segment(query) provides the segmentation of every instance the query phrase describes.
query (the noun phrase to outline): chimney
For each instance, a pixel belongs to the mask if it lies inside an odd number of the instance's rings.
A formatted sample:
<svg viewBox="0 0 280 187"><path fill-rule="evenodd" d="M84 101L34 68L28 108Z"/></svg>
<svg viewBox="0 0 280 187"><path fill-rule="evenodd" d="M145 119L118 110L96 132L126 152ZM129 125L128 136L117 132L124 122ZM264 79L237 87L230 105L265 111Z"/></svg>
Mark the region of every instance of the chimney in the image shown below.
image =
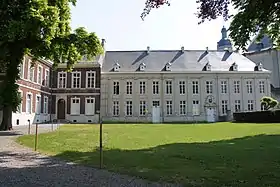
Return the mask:
<svg viewBox="0 0 280 187"><path fill-rule="evenodd" d="M181 47L181 52L184 53L184 46Z"/></svg>
<svg viewBox="0 0 280 187"><path fill-rule="evenodd" d="M106 40L104 39L101 40L101 44L103 48L104 50L105 48L105 46Z"/></svg>
<svg viewBox="0 0 280 187"><path fill-rule="evenodd" d="M147 51L148 55L150 51L150 47L148 46L147 46Z"/></svg>
<svg viewBox="0 0 280 187"><path fill-rule="evenodd" d="M206 47L206 51L208 52L208 47Z"/></svg>

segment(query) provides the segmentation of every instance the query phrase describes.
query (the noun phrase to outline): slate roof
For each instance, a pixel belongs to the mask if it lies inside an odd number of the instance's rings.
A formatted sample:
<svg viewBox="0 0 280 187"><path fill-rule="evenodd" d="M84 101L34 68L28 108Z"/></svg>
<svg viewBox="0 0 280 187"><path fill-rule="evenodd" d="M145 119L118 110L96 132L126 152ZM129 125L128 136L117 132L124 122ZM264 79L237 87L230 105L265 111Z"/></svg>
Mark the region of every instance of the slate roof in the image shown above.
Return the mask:
<svg viewBox="0 0 280 187"><path fill-rule="evenodd" d="M255 40L257 39L257 37L256 35L254 39L253 39L251 43L247 49L248 52L260 51L266 49L272 48L273 47L273 43L269 36L265 35L264 35L262 39L259 41Z"/></svg>
<svg viewBox="0 0 280 187"><path fill-rule="evenodd" d="M104 61L102 65L102 72L109 72L113 71L114 64L118 63L120 66L119 72L137 72L141 63L143 63L146 65L145 72L156 72L165 71L165 66L167 63L171 63L171 71L179 72L190 71L202 71L208 62L211 66L211 71L229 71L229 70L234 62L238 65L238 71L254 71L255 63L244 56L236 52L223 51L211 50L184 50L184 53L180 50L150 50L148 54L146 50L140 51L108 51L106 52Z"/></svg>

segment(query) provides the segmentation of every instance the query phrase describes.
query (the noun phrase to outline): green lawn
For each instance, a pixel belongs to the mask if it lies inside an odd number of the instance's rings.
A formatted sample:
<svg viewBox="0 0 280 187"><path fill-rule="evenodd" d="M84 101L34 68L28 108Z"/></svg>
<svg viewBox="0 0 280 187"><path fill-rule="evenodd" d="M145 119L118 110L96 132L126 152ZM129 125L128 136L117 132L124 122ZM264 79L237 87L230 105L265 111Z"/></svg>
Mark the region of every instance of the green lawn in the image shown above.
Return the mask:
<svg viewBox="0 0 280 187"><path fill-rule="evenodd" d="M188 186L197 186L210 187L215 186L252 187L256 186L261 187L273 186L278 187L280 183L280 124L245 124L217 123L215 124L198 124L194 125L172 124L157 125L143 124L139 125L127 124L120 124L104 125L104 164L105 168L111 171L137 176L151 180L178 183L182 183ZM66 125L61 127L59 131L39 135L39 143L38 148L41 152L60 157L78 163L95 166L99 166L99 153L97 149L99 138L99 130L98 126L83 125ZM18 141L23 144L33 148L34 136L25 136L19 137Z"/></svg>

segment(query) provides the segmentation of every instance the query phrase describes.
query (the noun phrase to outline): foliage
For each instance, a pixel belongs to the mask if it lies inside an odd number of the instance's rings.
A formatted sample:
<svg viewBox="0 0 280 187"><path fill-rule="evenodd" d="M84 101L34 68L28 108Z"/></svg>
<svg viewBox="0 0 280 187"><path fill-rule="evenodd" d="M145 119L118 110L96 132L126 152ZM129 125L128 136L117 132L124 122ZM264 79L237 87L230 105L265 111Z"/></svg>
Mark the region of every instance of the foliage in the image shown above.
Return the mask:
<svg viewBox="0 0 280 187"><path fill-rule="evenodd" d="M261 101L260 101L262 106L264 106L264 109L267 110L275 108L278 104L278 101L270 97L262 97Z"/></svg>
<svg viewBox="0 0 280 187"><path fill-rule="evenodd" d="M254 187L279 186L280 180L280 154L279 150L280 132L280 124L236 124L228 123L202 124L197 125L167 124L154 125L150 124L135 125L129 124L104 124L103 128L104 162L105 169L112 171L157 181L164 181L182 184L177 186L201 186L210 187L223 186ZM94 148L99 145L98 139L99 127L94 125L64 125L57 131L40 135L38 146L40 152L47 153L80 164L99 167L99 150ZM32 148L34 147L34 135L19 137L19 142Z"/></svg>
<svg viewBox="0 0 280 187"><path fill-rule="evenodd" d="M230 25L229 29L230 33L230 37L233 41L237 49L245 50L251 36L258 33L258 40L265 34L271 37L277 47L280 47L280 31L279 33L280 25L280 0L241 0L197 0L198 8L197 17L200 19L199 24L207 20L212 20L217 18L221 16L226 20L233 16L233 19ZM142 19L149 14L152 8L157 8L163 5L168 4L169 6L169 2L165 0L146 0L146 4L143 12L141 15ZM230 14L229 9L229 5L233 5L234 9L238 10L238 13L234 15Z"/></svg>
<svg viewBox="0 0 280 187"><path fill-rule="evenodd" d="M19 76L18 66L22 63L23 56L26 54L33 57L33 62L40 58L45 58L54 61L54 67L56 67L58 63L67 63L68 70L71 70L72 66L84 56L90 59L94 56L103 53L102 48L99 40L95 33L89 33L83 28L79 28L72 32L70 26L71 17L70 10L70 2L75 6L76 0L19 0L15 1L7 0L2 0L0 8L0 67L6 67L5 69L6 75L4 81L3 88L0 95L4 107L12 107L12 109L16 109L19 104L18 95L17 93L18 87L15 83Z"/></svg>

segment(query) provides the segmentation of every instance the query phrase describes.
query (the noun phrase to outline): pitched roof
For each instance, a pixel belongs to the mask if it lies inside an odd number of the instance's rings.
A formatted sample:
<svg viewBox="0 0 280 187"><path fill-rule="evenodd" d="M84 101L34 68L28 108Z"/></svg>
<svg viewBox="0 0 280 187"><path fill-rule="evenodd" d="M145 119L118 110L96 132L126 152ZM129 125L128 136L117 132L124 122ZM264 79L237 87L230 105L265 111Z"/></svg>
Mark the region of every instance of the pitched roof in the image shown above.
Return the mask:
<svg viewBox="0 0 280 187"><path fill-rule="evenodd" d="M238 71L254 71L256 64L244 56L236 52L209 50L205 51L205 50L151 50L148 53L145 49L141 51L108 51L106 52L104 61L102 65L102 72L108 72L113 71L114 64L118 63L120 65L119 72L134 72L138 71L140 64L143 63L146 65L145 72L155 72L164 71L166 63L171 63L171 71L179 72L190 71L202 71L206 64L209 63L211 66L211 71L228 71L234 62L238 65Z"/></svg>

